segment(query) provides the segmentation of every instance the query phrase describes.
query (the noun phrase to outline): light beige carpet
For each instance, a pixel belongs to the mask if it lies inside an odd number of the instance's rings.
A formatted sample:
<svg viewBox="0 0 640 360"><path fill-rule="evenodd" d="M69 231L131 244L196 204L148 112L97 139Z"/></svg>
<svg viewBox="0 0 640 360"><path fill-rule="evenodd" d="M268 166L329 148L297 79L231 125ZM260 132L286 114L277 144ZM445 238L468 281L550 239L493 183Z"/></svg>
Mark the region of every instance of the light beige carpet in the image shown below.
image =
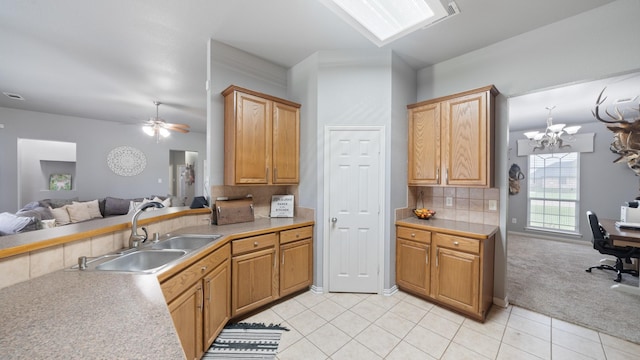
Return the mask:
<svg viewBox="0 0 640 360"><path fill-rule="evenodd" d="M580 244L542 239L509 233L507 243L508 262L507 271L507 292L510 303L562 320L583 326L640 344L640 296L633 295L612 290L610 286L616 284L613 280L615 272L595 269L589 274L584 269L598 264L601 258L613 258L599 254L589 243ZM624 273L622 284L638 286L638 278Z"/></svg>

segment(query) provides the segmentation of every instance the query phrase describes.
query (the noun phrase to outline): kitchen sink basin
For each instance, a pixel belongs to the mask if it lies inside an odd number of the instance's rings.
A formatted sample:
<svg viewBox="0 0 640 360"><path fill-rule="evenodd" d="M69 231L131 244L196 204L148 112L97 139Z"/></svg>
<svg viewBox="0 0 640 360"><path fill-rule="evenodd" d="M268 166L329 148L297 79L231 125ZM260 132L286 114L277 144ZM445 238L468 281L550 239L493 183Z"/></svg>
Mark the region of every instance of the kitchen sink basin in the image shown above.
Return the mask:
<svg viewBox="0 0 640 360"><path fill-rule="evenodd" d="M96 266L94 270L111 271L136 272L152 272L173 261L178 259L187 254L187 250L142 250L140 251L132 252L102 263Z"/></svg>
<svg viewBox="0 0 640 360"><path fill-rule="evenodd" d="M221 237L223 235L177 235L161 241L152 245L152 249L172 249L193 250L198 249L207 245L213 242Z"/></svg>

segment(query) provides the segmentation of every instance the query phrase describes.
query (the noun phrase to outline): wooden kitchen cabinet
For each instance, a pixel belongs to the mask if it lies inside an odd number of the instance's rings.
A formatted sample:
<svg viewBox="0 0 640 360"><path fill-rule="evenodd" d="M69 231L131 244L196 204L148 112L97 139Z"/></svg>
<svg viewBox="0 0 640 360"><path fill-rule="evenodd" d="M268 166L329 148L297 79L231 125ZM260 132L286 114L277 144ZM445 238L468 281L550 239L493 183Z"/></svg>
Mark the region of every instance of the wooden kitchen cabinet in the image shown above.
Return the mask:
<svg viewBox="0 0 640 360"><path fill-rule="evenodd" d="M222 330L230 318L231 314L231 269L229 257L224 262L219 265L212 271L203 278L203 291L204 315L203 320L204 350L208 349Z"/></svg>
<svg viewBox="0 0 640 360"><path fill-rule="evenodd" d="M430 296L431 270L430 263L431 233L427 231L403 227L397 227L396 257L396 282L398 286L411 291L416 294Z"/></svg>
<svg viewBox="0 0 640 360"><path fill-rule="evenodd" d="M208 348L230 318L230 262L231 252L229 243L225 245L161 282L161 287L183 348L188 359L199 359Z"/></svg>
<svg viewBox="0 0 640 360"><path fill-rule="evenodd" d="M299 173L300 105L286 100L232 85L223 91L225 112L224 119L225 156L224 177L224 185L257 185L297 184L299 180Z"/></svg>
<svg viewBox="0 0 640 360"><path fill-rule="evenodd" d="M408 173L408 184L420 186L428 185L477 187L493 187L494 151L494 104L498 91L493 85L461 93L408 105L409 128L408 141L409 150L408 155L409 166Z"/></svg>
<svg viewBox="0 0 640 360"><path fill-rule="evenodd" d="M312 283L313 279L313 226L309 226L280 232L280 257L281 259L279 272L280 276L280 287L279 296L281 297L309 287Z"/></svg>
<svg viewBox="0 0 640 360"><path fill-rule="evenodd" d="M275 232L236 240L232 240L232 317L243 314L278 299L278 275L277 236Z"/></svg>
<svg viewBox="0 0 640 360"><path fill-rule="evenodd" d="M485 319L493 300L493 275L495 240L495 235L480 239L453 235L404 226L397 226L396 253L396 285L401 289L461 312L481 321ZM429 233L428 237L423 233Z"/></svg>
<svg viewBox="0 0 640 360"><path fill-rule="evenodd" d="M203 295L201 283L197 283L179 296L175 300L168 304L168 307L181 343L187 359L200 359L204 352L203 343L203 328L202 301Z"/></svg>

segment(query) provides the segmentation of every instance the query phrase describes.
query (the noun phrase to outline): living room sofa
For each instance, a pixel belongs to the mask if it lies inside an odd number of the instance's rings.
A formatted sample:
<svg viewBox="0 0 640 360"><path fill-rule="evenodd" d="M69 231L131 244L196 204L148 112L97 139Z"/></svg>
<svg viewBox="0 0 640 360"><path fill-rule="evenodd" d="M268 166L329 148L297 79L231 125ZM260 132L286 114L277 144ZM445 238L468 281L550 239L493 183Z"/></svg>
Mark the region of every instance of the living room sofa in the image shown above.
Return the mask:
<svg viewBox="0 0 640 360"><path fill-rule="evenodd" d="M141 205L147 202L154 201L160 202L166 207L171 206L171 197L154 195L149 197L127 199L112 197L108 197L87 201L80 201L76 199L45 199L28 203L14 214L8 212L0 213L0 236L19 233L92 220L93 219L119 215L124 215L134 211Z"/></svg>

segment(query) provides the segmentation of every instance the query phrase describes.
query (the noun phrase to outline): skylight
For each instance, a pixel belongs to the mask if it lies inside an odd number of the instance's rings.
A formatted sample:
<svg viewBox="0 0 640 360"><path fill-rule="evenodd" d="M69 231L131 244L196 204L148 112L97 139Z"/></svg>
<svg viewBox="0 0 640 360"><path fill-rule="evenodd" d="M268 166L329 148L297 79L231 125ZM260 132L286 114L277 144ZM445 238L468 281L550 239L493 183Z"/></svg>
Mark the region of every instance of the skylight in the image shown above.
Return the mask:
<svg viewBox="0 0 640 360"><path fill-rule="evenodd" d="M320 1L373 42L380 47L447 16L447 11L439 0L322 0Z"/></svg>

